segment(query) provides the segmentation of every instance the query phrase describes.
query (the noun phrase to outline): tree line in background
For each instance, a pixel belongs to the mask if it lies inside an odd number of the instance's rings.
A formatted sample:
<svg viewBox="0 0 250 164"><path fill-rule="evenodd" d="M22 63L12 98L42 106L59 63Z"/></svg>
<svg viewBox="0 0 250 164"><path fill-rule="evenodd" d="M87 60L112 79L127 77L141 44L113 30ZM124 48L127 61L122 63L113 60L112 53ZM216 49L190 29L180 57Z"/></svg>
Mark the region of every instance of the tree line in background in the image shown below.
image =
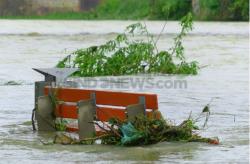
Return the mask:
<svg viewBox="0 0 250 164"><path fill-rule="evenodd" d="M193 12L196 20L242 20L246 21L249 20L249 0L138 0L140 1L132 0L104 0L96 9L92 11L94 17L98 18L111 19L115 18L116 19L158 19L163 20L167 19L174 20L179 19L185 15L189 12Z"/></svg>
<svg viewBox="0 0 250 164"><path fill-rule="evenodd" d="M33 5L30 5L27 0L0 0L0 18L27 19L77 19L81 20L92 19L118 19L125 20L129 19L134 20L142 19L157 20L177 20L192 11L195 20L204 20L227 21L249 21L249 0L79 0L79 4L75 1L65 0L60 3L55 3L54 6L49 4L46 6L40 6L40 8L30 11ZM35 3L40 2L39 0L29 0L29 2ZM64 7L62 3L67 1Z"/></svg>

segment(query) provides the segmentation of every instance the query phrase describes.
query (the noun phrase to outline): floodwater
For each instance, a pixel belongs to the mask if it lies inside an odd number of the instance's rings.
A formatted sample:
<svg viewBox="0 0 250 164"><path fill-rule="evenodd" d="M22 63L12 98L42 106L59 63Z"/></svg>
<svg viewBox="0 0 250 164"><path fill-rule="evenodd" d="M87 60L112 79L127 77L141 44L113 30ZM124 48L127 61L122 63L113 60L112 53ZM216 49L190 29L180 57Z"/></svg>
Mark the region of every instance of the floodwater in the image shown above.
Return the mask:
<svg viewBox="0 0 250 164"><path fill-rule="evenodd" d="M203 67L197 76L144 75L120 77L111 77L115 84L124 79L127 86L124 88L113 85L105 89L122 90L128 90L158 93L159 109L166 118L178 124L188 116L192 110L192 117L197 116L205 105L212 100L210 107L211 113L207 129L202 131L201 135L208 137L219 137L220 145L211 145L203 143L170 143L166 142L148 146L138 147L121 147L98 145L85 146L43 145L39 140L50 141L50 135L33 132L30 124L31 112L34 106L34 81L43 80L42 76L32 70L32 68L47 68L54 67L58 60L77 49L93 45L97 45L115 37L115 33L121 33L126 26L133 22L127 21L46 21L0 20L0 159L0 163L85 163L89 162L106 163L226 163L249 163L249 121L248 58L249 50L248 23L195 22L193 31L184 40L185 52L188 60L197 60ZM179 80L186 82L187 86L183 88L158 86L148 88L143 85L137 86L130 83L129 79L146 79L151 77L155 83L161 81L170 83ZM172 39L179 30L178 22L169 22L158 43L159 49L168 49L173 43ZM153 21L146 23L150 31L156 36L161 30L165 22Z"/></svg>

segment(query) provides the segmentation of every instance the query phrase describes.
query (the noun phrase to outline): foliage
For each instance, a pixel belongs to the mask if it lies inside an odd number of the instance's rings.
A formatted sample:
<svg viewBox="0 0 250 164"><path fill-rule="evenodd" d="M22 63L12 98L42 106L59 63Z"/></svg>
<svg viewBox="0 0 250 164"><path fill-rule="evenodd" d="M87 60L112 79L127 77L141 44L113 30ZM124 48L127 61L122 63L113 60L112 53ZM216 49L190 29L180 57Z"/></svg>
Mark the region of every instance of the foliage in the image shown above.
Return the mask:
<svg viewBox="0 0 250 164"><path fill-rule="evenodd" d="M111 40L104 44L99 46L94 46L87 48L78 50L71 55L65 58L56 65L60 68L67 67L77 67L81 70L75 73L76 76L90 76L119 75L126 75L142 73L155 73L178 74L197 74L198 67L197 62L193 62L187 63L184 54L184 48L182 44L182 40L185 35L192 29L192 16L193 15L189 14L181 19L181 24L182 28L180 33L174 38L174 46L168 51L158 51L154 37L149 33L145 25L138 23L127 26L125 33L119 35L113 40ZM138 37L143 35L147 37L147 42ZM73 56L73 60L71 59Z"/></svg>
<svg viewBox="0 0 250 164"><path fill-rule="evenodd" d="M62 118L58 118L60 119L56 119L55 122L55 129L58 131L65 131L67 127L66 125L68 124L67 120L66 120Z"/></svg>
<svg viewBox="0 0 250 164"><path fill-rule="evenodd" d="M233 15L233 20L242 20L249 21L249 1L247 0L233 0L231 5L230 5L229 9Z"/></svg>
<svg viewBox="0 0 250 164"><path fill-rule="evenodd" d="M102 2L100 6L99 5L95 11L96 15L96 16L102 19L111 19L116 15L118 20L119 19L140 19L144 18L155 19L179 19L184 16L189 12L192 10L192 5L191 0L142 0L138 1L130 0L123 1L125 0L107 0Z"/></svg>
<svg viewBox="0 0 250 164"><path fill-rule="evenodd" d="M101 144L113 145L130 146L134 146L154 144L156 143L168 141L169 142L173 141L194 142L204 142L212 144L219 144L218 139L206 138L199 136L197 132L205 127L200 128L194 124L202 118L205 117L205 121L204 126L208 120L209 114L209 110L204 111L195 119L191 118L191 115L179 125L175 125L170 122L165 120L162 118L151 118L143 116L137 116L133 122L129 122L128 120L120 121L119 119L113 118L109 120L109 124L103 122L100 124L105 124L106 127L110 127L107 129L103 129L104 131L102 135L97 137L91 138L87 138L83 140L79 141L80 140L73 139L69 136L60 134L56 136L56 140L54 140L54 143L73 144L94 144L96 140L101 140ZM100 127L103 127L97 122L94 123Z"/></svg>
<svg viewBox="0 0 250 164"><path fill-rule="evenodd" d="M192 119L190 114L188 119L183 121L180 125L174 125L168 121L167 121L162 118L149 118L144 116L140 116L136 117L135 121L131 123L125 120L123 122L116 119L112 119L108 122L114 127L117 127L117 133L113 133L108 131L109 137L105 136L102 141L103 144L113 144L120 145L128 146L143 145L154 144L159 142L168 141L185 141L189 142L190 141L209 142L213 139L203 138L195 132L200 128L195 125L197 121L201 119L205 115L205 124L208 120L209 116L209 111L203 111L196 119ZM116 138L116 141L109 142L110 136L113 136L110 138Z"/></svg>
<svg viewBox="0 0 250 164"><path fill-rule="evenodd" d="M248 21L249 19L249 1L247 0L200 0L200 11L199 15L196 16L197 19L208 20L241 20Z"/></svg>
<svg viewBox="0 0 250 164"><path fill-rule="evenodd" d="M139 19L147 17L149 13L150 9L149 0L142 0L138 1L132 0L105 0L107 1L102 1L104 2L100 4L95 11L95 16L102 19L113 19L114 15L116 15L117 19Z"/></svg>
<svg viewBox="0 0 250 164"><path fill-rule="evenodd" d="M165 19L163 20L169 19L174 20L179 19L187 14L187 13L192 11L192 4L191 0L151 0L152 5L151 10L150 18L157 19Z"/></svg>
<svg viewBox="0 0 250 164"><path fill-rule="evenodd" d="M210 20L212 19L217 20L221 19L223 16L223 12L221 10L221 4L220 0L200 0L200 12L198 16L197 14L197 18L201 19ZM226 1L229 2L228 0L225 0ZM223 2L224 0L222 0ZM223 19L225 19L224 17ZM225 13L225 10L224 11Z"/></svg>

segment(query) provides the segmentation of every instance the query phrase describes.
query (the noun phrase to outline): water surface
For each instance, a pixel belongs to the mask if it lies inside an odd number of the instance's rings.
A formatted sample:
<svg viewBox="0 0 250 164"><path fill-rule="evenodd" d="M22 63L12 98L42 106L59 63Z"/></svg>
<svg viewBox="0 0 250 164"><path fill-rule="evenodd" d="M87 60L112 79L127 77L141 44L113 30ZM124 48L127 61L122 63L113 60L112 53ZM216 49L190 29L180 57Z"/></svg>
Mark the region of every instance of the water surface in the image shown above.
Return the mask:
<svg viewBox="0 0 250 164"><path fill-rule="evenodd" d="M248 56L249 50L248 23L195 22L195 30L184 39L185 51L188 60L197 60L203 67L197 76L178 76L160 75L152 77L148 75L126 76L128 78L136 78L140 79L151 78L155 81L178 80L187 80L187 88L146 88L134 87L122 88L111 88L115 90L132 90L157 93L159 100L159 108L164 117L178 123L189 116L190 110L194 116L199 114L204 106L213 98L211 105L211 115L207 129L200 134L207 137L218 136L222 144L217 146L200 143L161 143L154 145L142 147L129 147L129 148L99 145L85 146L70 146L56 145L44 146L39 140L48 140L50 135L32 131L30 124L31 111L34 106L34 81L42 81L43 77L30 69L36 67L54 67L57 61L78 48L101 44L114 37L116 33L121 33L124 28L132 22L128 21L46 21L0 20L0 150L1 163L18 163L22 162L33 163L79 163L88 162L111 163L140 163L144 162L169 163L195 163L230 163L248 163L249 157L249 123L248 98L249 94L248 85ZM165 30L158 43L159 49L168 49L173 43L172 39L179 30L178 22L168 22ZM156 35L160 32L164 22L153 21L146 23L152 33ZM118 80L122 77L111 77ZM11 85L13 80L17 85Z"/></svg>

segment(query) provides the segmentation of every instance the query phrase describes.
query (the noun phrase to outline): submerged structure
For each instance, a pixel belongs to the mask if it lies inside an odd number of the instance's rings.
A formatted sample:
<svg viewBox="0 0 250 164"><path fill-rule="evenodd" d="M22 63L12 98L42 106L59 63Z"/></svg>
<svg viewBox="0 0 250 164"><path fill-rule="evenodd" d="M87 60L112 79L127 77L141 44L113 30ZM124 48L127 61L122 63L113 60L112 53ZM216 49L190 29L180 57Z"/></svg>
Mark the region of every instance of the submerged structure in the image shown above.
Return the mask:
<svg viewBox="0 0 250 164"><path fill-rule="evenodd" d="M111 119L115 118L121 121L127 120L133 123L137 116L143 116L151 118L161 118L158 112L158 102L156 94L148 93L136 93L122 92L99 90L78 89L67 86L66 78L77 70L72 68L55 68L51 69L33 69L45 76L45 81L40 81L35 83L35 108L33 111L33 129L36 129L34 121L37 120L38 131L52 131L61 130L71 132L77 132L79 135L79 139L82 140L103 134L107 128L105 125L101 127L94 124L95 121L103 123L107 122ZM62 119L68 119L75 120L75 122L67 123L63 122Z"/></svg>
<svg viewBox="0 0 250 164"><path fill-rule="evenodd" d="M66 81L66 78L78 69L72 68L53 68L51 69L33 69L45 76L45 81L40 81L35 83L35 107L32 113L32 120L33 130L44 131L49 132L60 131L63 132L55 136L54 143L69 144L91 144L100 139L102 144L122 145L127 146L146 145L166 141L206 142L213 144L219 144L218 139L204 138L200 136L194 131L199 129L195 124L195 122L190 116L179 125L174 125L164 120L158 109L158 99L156 94L150 93L138 93L101 90L80 89L76 87L77 85L71 82ZM202 112L205 116L207 121L210 113L209 106L205 106ZM66 132L78 135L75 139L71 137ZM37 127L35 123L37 121Z"/></svg>

